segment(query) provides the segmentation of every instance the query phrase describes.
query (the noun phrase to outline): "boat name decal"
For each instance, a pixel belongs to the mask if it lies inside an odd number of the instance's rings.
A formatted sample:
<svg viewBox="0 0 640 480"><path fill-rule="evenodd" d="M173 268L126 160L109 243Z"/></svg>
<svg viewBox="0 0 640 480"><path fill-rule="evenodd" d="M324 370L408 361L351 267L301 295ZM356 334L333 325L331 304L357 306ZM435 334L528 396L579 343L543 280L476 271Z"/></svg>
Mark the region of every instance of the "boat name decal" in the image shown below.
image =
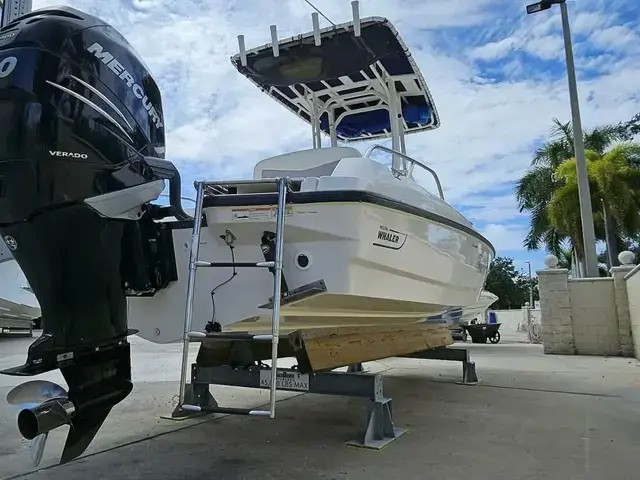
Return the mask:
<svg viewBox="0 0 640 480"><path fill-rule="evenodd" d="M13 56L3 58L0 62L0 78L4 78L10 75L14 71L16 67L18 62L17 58Z"/></svg>
<svg viewBox="0 0 640 480"><path fill-rule="evenodd" d="M397 250L401 249L406 241L407 234L389 228L383 225L380 225L377 234L376 242L375 240L372 245Z"/></svg>
<svg viewBox="0 0 640 480"><path fill-rule="evenodd" d="M160 115L156 109L151 103L142 86L137 83L134 78L112 54L103 50L103 47L100 43L96 42L87 48L88 51L94 54L94 56L100 60L124 82L132 91L135 96L142 101L142 104L155 125L158 129L163 128L163 124Z"/></svg>
<svg viewBox="0 0 640 480"><path fill-rule="evenodd" d="M59 151L49 151L49 154L52 156L68 157L75 158L87 159L89 155L82 153L71 152Z"/></svg>

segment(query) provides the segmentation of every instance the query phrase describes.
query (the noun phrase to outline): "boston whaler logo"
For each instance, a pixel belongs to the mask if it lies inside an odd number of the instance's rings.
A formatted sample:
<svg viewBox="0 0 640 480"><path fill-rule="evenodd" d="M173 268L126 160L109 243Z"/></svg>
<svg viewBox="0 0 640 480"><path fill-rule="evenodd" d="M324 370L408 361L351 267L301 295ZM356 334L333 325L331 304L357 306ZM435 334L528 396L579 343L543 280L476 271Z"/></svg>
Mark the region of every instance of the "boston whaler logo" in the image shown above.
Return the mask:
<svg viewBox="0 0 640 480"><path fill-rule="evenodd" d="M89 155L82 153L71 152L59 151L49 151L50 156L66 157L82 159L87 159Z"/></svg>
<svg viewBox="0 0 640 480"><path fill-rule="evenodd" d="M407 234L389 228L383 225L380 225L377 234L377 239L372 244L376 246L398 250L402 248L407 238Z"/></svg>
<svg viewBox="0 0 640 480"><path fill-rule="evenodd" d="M96 42L86 49L100 60L124 82L137 98L141 100L142 105L145 109L157 129L163 128L163 124L160 115L147 96L142 86L137 83L133 77L115 57L110 53L104 50L102 45Z"/></svg>

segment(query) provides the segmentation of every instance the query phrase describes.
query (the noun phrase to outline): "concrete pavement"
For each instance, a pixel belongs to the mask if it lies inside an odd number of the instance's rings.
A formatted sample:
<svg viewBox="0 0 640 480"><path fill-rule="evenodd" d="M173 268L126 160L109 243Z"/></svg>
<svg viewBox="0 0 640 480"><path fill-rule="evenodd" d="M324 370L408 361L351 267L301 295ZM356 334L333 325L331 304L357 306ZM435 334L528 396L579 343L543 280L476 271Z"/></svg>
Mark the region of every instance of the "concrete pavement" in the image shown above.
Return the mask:
<svg viewBox="0 0 640 480"><path fill-rule="evenodd" d="M395 425L409 428L409 432L379 452L345 446L345 442L358 437L364 427L365 415L363 400L281 392L277 420L224 416L206 417L178 422L159 418L172 410L178 388L180 345L160 346L132 337L134 392L116 407L83 458L64 466L55 466L66 434L66 427L52 433L39 473L32 473L25 447L15 428L15 411L0 401L0 478L67 479L185 479L209 477L228 479L304 478L311 479L487 479L637 479L640 468L640 419L640 361L618 358L544 356L541 346L518 343L522 338L504 338L499 345L467 345L476 364L481 383L475 386L456 385L462 371L459 363L428 360L389 359L365 365L372 371L384 371L386 395L393 398ZM222 405L255 407L268 402L268 392L228 387L211 388ZM30 339L0 338L0 369L21 363ZM21 379L0 376L1 397ZM60 382L57 372L42 377Z"/></svg>

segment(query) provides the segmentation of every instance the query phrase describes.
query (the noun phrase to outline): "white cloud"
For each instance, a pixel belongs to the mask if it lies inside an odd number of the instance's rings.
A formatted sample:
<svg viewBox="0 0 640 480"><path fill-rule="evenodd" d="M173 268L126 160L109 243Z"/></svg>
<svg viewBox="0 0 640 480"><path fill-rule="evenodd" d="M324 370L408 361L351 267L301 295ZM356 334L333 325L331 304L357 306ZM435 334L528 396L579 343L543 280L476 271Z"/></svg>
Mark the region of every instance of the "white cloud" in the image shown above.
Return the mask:
<svg viewBox="0 0 640 480"><path fill-rule="evenodd" d="M571 21L571 30L573 34L590 34L598 29L605 27L612 21L611 17L609 16L593 12L581 12L583 11L577 13Z"/></svg>
<svg viewBox="0 0 640 480"><path fill-rule="evenodd" d="M627 47L636 50L640 39L636 33L630 28L624 25L616 25L607 28L595 30L590 37L591 42L595 45L601 48L609 51Z"/></svg>
<svg viewBox="0 0 640 480"><path fill-rule="evenodd" d="M468 196L461 200L458 204L465 212L469 217L480 219L484 222L491 224L512 220L516 218L527 218L525 213L514 213L514 208L517 204L514 194L503 194L501 195L476 195Z"/></svg>
<svg viewBox="0 0 640 480"><path fill-rule="evenodd" d="M527 232L526 227L519 225L496 223L492 223L481 228L481 233L488 239L490 240L498 253L508 251L515 251L522 250L523 240Z"/></svg>
<svg viewBox="0 0 640 480"><path fill-rule="evenodd" d="M520 38L514 37L508 37L501 40L484 44L471 50L470 56L477 59L486 60L495 60L511 52L521 45L522 41Z"/></svg>
<svg viewBox="0 0 640 480"><path fill-rule="evenodd" d="M542 59L548 60L564 58L564 45L562 35L546 35L548 36L536 37L529 40L523 45L524 50Z"/></svg>

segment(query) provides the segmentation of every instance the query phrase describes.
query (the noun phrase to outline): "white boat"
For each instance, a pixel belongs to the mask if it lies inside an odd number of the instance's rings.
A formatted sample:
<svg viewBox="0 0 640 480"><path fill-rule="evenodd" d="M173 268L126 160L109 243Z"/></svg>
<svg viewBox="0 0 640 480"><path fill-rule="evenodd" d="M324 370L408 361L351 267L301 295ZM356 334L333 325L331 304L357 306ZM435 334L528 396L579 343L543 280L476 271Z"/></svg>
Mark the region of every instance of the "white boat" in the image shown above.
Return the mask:
<svg viewBox="0 0 640 480"><path fill-rule="evenodd" d="M23 272L42 310L42 334L28 348L25 363L0 371L7 376L33 376L59 369L69 389L42 380L22 383L8 393L8 403L25 406L18 416L18 428L25 438L35 441L34 457L41 458L48 432L63 425L71 425L60 462L65 463L83 454L114 405L126 398L133 389L129 336L135 333L155 343L184 341L178 406L187 412L186 379L189 369L189 340L203 341L201 353L211 350L207 344L234 343L239 336L257 348L271 342L269 411L242 410L245 414L275 417L280 333L314 327L359 325L358 335L368 334L370 326L420 325L425 332L424 317L476 303L495 252L492 245L458 212L446 202L437 175L428 166L405 155L405 135L437 129L440 121L425 81L395 29L385 18L360 19L356 1L352 2L355 21L319 30L317 14L313 17L314 31L279 42L272 25L272 43L246 52L241 36L240 53L231 59L239 72L312 127L312 148L265 159L256 164L253 179L198 182L195 213L188 215L182 207L180 173L165 156L165 132L161 93L148 67L122 35L96 16L68 7L51 7L26 14L4 28L0 113L9 120L0 131L0 174L4 194L0 198L0 235ZM391 149L374 145L363 153L349 146L352 142L391 138ZM429 193L417 180L416 166L433 175L438 190ZM400 351L380 349L375 353L359 351L361 362ZM243 366L255 365L267 355L262 351L241 360ZM169 180L170 206L155 204ZM371 155L378 150L392 154L390 167ZM322 134L330 138L330 147L322 147ZM272 333L258 336L233 331L264 332ZM436 344L447 346L446 334ZM282 342L291 352L294 342Z"/></svg>
<svg viewBox="0 0 640 480"><path fill-rule="evenodd" d="M41 316L41 311L34 295L25 287L21 288L11 282L6 282L10 292L5 289L2 291L0 299L0 334L5 329L25 329L32 330L34 326L34 322ZM10 271L13 275L17 270L19 273L19 267L12 255L10 250L4 242L0 242L0 274L6 275ZM31 305L25 302L30 300ZM5 277L5 281L10 279Z"/></svg>
<svg viewBox="0 0 640 480"><path fill-rule="evenodd" d="M437 129L440 123L434 102L421 73L395 28L383 17L362 18L357 34L352 22L270 43L248 51L242 50L231 59L238 71L292 113L310 124L313 142L310 149L286 153L259 161L253 170L254 181L289 176L291 189L287 196L280 328L283 332L315 327L382 325L418 323L449 308L475 304L482 287L495 250L467 219L446 202L436 172L405 154L405 135ZM199 259L217 262L265 262L264 251L273 251L278 187L231 180L207 191L203 203L207 226L202 229ZM193 331L246 331L257 333L271 331L271 311L267 308L273 292L273 276L270 271L229 267L199 270L193 300ZM178 279L152 296L128 297L128 322L144 338L158 344L183 340L184 303L193 223L166 219L171 228ZM391 148L372 145L363 153L349 145L355 141L391 138ZM416 166L433 176L436 188L431 193L415 179ZM391 157L390 166L374 158L373 152L382 151ZM322 135L329 137L330 146L322 146Z"/></svg>
<svg viewBox="0 0 640 480"><path fill-rule="evenodd" d="M499 297L488 291L482 290L476 303L462 307L454 307L447 309L444 313L428 317L426 321L429 323L445 323L450 326L454 326L467 324L485 313L490 306L497 301Z"/></svg>

